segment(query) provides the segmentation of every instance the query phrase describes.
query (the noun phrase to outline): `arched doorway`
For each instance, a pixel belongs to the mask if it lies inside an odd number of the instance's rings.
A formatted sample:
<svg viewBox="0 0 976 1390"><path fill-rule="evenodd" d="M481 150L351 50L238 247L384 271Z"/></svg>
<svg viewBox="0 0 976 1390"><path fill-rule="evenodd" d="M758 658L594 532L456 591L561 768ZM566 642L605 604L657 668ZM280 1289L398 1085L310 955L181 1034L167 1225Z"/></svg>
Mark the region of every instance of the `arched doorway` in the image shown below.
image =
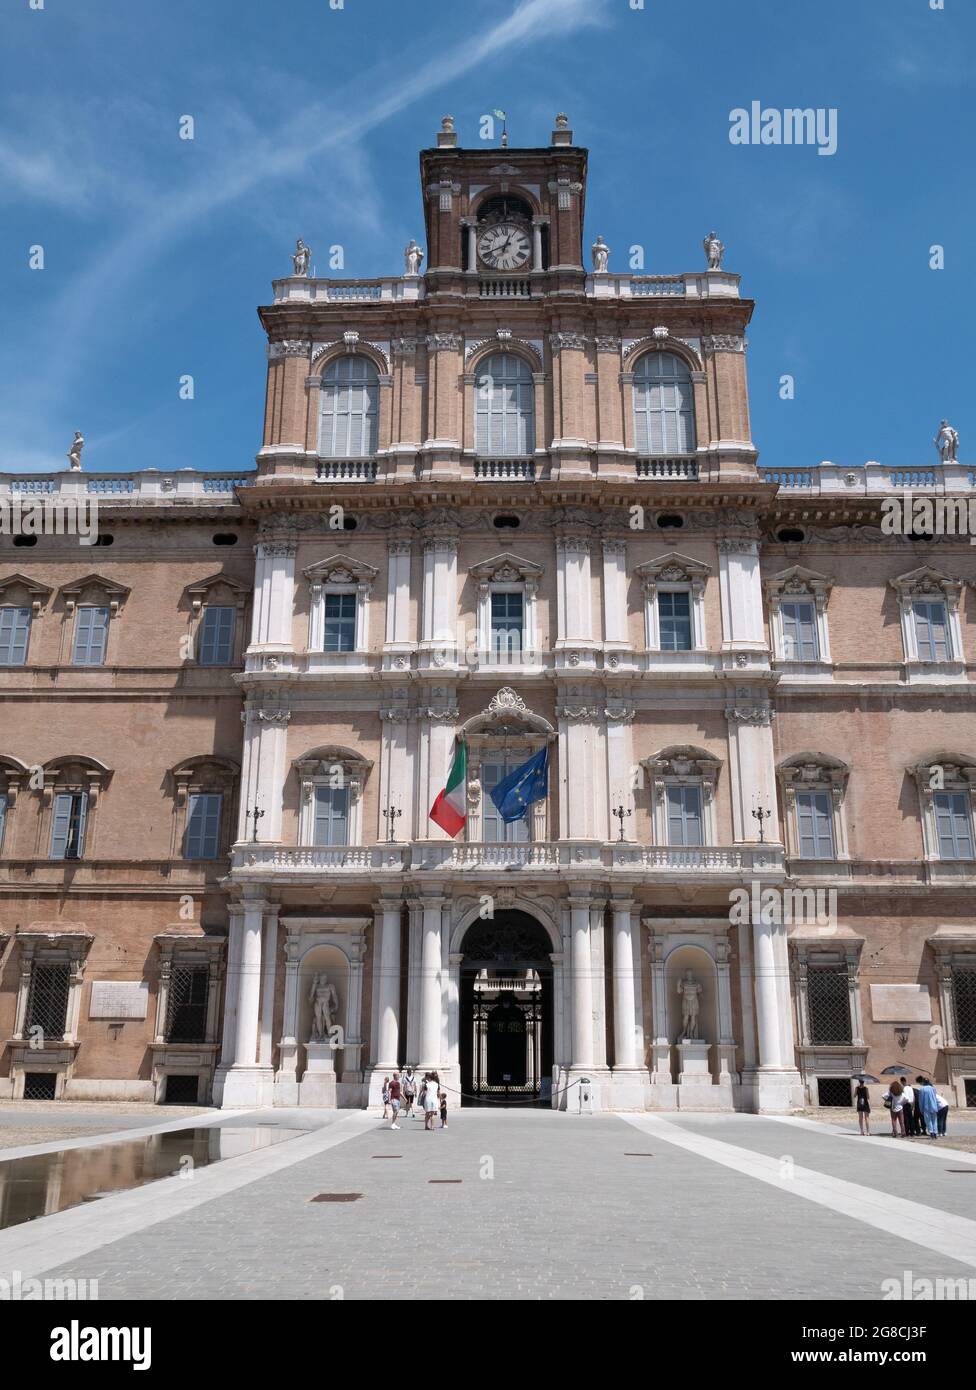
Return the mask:
<svg viewBox="0 0 976 1390"><path fill-rule="evenodd" d="M504 910L490 919L473 922L463 937L460 973L460 1027L459 1050L463 1104L550 1104L553 1055L553 996L552 945L544 927L526 912Z"/></svg>

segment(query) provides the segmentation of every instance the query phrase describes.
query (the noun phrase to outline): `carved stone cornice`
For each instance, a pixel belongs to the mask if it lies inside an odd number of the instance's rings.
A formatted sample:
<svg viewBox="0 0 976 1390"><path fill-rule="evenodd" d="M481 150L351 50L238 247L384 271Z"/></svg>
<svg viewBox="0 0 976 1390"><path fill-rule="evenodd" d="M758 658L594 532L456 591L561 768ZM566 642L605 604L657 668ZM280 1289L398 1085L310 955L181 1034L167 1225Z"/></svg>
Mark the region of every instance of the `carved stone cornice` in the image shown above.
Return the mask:
<svg viewBox="0 0 976 1390"><path fill-rule="evenodd" d="M287 357L306 357L310 355L312 346L310 339L287 339L270 342L268 348L268 355L271 360L276 360Z"/></svg>

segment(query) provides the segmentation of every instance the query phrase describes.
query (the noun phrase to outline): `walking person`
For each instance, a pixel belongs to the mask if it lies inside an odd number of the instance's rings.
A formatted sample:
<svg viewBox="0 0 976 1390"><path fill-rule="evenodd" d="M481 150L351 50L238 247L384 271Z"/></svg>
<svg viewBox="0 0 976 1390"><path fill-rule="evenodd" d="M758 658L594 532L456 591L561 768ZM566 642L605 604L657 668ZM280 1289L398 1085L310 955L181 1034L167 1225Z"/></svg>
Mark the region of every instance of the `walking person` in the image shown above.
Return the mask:
<svg viewBox="0 0 976 1390"><path fill-rule="evenodd" d="M413 1117L414 1113L413 1108L416 1092L416 1078L413 1066L408 1066L405 1070L402 1080L402 1086L404 1106L404 1115Z"/></svg>
<svg viewBox="0 0 976 1390"><path fill-rule="evenodd" d="M426 1073L424 1081L423 1099L425 1130L433 1130L434 1124L434 1119L438 1109L438 1101L439 1079L437 1071Z"/></svg>
<svg viewBox="0 0 976 1390"><path fill-rule="evenodd" d="M886 1107L890 1112L893 1137L905 1136L905 1125L903 1111L903 1089L900 1081L894 1080L883 1098Z"/></svg>
<svg viewBox="0 0 976 1390"><path fill-rule="evenodd" d="M917 1127L915 1121L915 1094L913 1086L909 1083L906 1077L901 1077L900 1082L902 1089L902 1105L901 1109L903 1129L907 1137L915 1137L917 1133Z"/></svg>
<svg viewBox="0 0 976 1390"><path fill-rule="evenodd" d="M391 1130L399 1129L398 1118L401 1105L401 1100L402 1092L399 1072L394 1072L393 1076L390 1082L390 1103L392 1111L392 1117Z"/></svg>
<svg viewBox="0 0 976 1390"><path fill-rule="evenodd" d="M447 1115L447 1093L442 1090L439 1093L441 1128L445 1130L448 1126Z"/></svg>
<svg viewBox="0 0 976 1390"><path fill-rule="evenodd" d="M937 1117L938 1107L935 1089L931 1082L926 1078L922 1078L922 1084L918 1090L917 1096L920 1115L927 1137L934 1139L938 1138L937 1125Z"/></svg>
<svg viewBox="0 0 976 1390"><path fill-rule="evenodd" d="M947 1119L949 1108L949 1101L938 1092L936 1093L937 1107L937 1137L945 1137L946 1133Z"/></svg>
<svg viewBox="0 0 976 1390"><path fill-rule="evenodd" d="M383 1109L383 1115L382 1117L385 1121L388 1117L388 1113L390 1101L390 1079L388 1076L383 1079L382 1093Z"/></svg>
<svg viewBox="0 0 976 1390"><path fill-rule="evenodd" d="M860 1135L870 1135L870 1101L868 1089L863 1079L859 1079L855 1092L856 1107L859 1125Z"/></svg>

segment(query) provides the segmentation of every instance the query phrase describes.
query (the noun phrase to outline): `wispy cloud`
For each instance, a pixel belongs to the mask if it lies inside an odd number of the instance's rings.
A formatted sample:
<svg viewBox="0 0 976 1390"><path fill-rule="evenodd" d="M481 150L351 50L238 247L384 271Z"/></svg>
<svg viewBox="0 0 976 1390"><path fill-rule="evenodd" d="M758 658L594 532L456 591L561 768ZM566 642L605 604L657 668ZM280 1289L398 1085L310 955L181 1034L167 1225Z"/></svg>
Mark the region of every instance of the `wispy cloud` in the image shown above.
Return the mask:
<svg viewBox="0 0 976 1390"><path fill-rule="evenodd" d="M606 21L609 0L522 0L509 15L418 66L401 54L393 81L384 64L361 73L329 102L309 102L272 132L257 128L240 106L233 108L223 130L222 158L180 187L154 190L140 197L122 229L75 278L38 325L38 336L48 347L44 376L63 385L92 363L95 339L115 331L116 321L109 309L155 262L214 213L265 185L297 178L324 155L330 155L336 179L355 193L360 215L380 224L375 192L361 163L348 154L373 130L420 101L516 48L543 41L555 42ZM82 192L82 174L59 185L66 161L0 145L0 171L8 167L24 194L64 201ZM7 441L36 439L36 373L25 371L14 412L2 422Z"/></svg>

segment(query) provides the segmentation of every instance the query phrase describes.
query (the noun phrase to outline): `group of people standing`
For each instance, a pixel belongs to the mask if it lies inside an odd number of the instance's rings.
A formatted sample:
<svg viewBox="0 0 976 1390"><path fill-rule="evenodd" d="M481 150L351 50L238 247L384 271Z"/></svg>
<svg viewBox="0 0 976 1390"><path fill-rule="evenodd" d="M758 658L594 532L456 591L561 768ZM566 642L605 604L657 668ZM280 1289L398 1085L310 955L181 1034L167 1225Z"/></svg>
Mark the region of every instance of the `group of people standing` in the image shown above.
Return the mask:
<svg viewBox="0 0 976 1390"><path fill-rule="evenodd" d="M414 1103L424 1115L424 1130L433 1130L435 1118L439 1112L442 1130L447 1128L447 1092L441 1089L438 1073L434 1071L426 1072L418 1085L415 1068L408 1066L402 1074L397 1070L391 1077L384 1077L382 1093L384 1120L392 1113L391 1129L400 1129L398 1121L402 1109L403 1116L415 1117Z"/></svg>
<svg viewBox="0 0 976 1390"><path fill-rule="evenodd" d="M884 1107L889 1110L893 1137L945 1137L949 1104L948 1100L938 1093L930 1080L922 1076L916 1076L914 1085L904 1076L892 1082L883 1099ZM855 1096L861 1135L870 1135L870 1103L867 1085L861 1079L856 1087Z"/></svg>

